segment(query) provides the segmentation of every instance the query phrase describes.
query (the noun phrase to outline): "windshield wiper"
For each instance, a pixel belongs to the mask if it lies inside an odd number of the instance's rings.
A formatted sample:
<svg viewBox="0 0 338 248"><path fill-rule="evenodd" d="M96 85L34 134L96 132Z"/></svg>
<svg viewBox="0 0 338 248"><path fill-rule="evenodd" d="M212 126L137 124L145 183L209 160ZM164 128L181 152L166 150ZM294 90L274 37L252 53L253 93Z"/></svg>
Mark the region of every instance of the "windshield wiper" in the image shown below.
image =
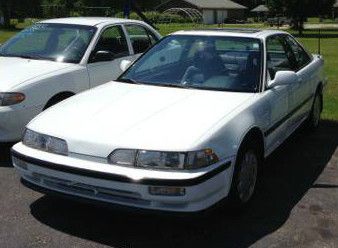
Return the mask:
<svg viewBox="0 0 338 248"><path fill-rule="evenodd" d="M31 55L23 55L7 54L0 54L0 56L5 57L11 57L22 58L26 59L41 60L48 60L55 61L54 59L40 56L38 55L33 56Z"/></svg>
<svg viewBox="0 0 338 248"><path fill-rule="evenodd" d="M139 82L133 79L127 78L123 78L119 79L116 81L121 82L133 84L144 84L141 82Z"/></svg>
<svg viewBox="0 0 338 248"><path fill-rule="evenodd" d="M140 84L152 86L172 87L175 88L182 88L187 89L192 88L194 88L189 85L178 84L172 83L146 83L134 80L135 79L126 78L122 78L117 80L119 82L123 82L133 84Z"/></svg>
<svg viewBox="0 0 338 248"><path fill-rule="evenodd" d="M41 60L46 60L55 61L55 59L50 58L41 56L39 55L33 55L35 56L31 55L18 55L17 57L26 59Z"/></svg>
<svg viewBox="0 0 338 248"><path fill-rule="evenodd" d="M190 86L192 85L183 84L167 83L157 83L152 85L167 87L180 88L187 89L194 88Z"/></svg>

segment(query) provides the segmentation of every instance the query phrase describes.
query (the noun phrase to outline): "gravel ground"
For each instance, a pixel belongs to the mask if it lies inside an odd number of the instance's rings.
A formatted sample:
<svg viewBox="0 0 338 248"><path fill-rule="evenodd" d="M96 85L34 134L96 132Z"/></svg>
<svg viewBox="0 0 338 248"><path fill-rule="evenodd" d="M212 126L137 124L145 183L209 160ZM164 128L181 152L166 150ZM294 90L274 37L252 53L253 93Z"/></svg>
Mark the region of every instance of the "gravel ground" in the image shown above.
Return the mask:
<svg viewBox="0 0 338 248"><path fill-rule="evenodd" d="M163 216L133 212L102 208L42 195L26 188L20 184L19 179L9 161L9 145L0 147L0 247L104 247L108 246L119 247L271 247L338 247L338 123L330 122L323 122L321 128L314 134L308 134L302 129L291 138L267 160L258 188L256 197L248 208L240 212L225 207L196 216L183 217Z"/></svg>

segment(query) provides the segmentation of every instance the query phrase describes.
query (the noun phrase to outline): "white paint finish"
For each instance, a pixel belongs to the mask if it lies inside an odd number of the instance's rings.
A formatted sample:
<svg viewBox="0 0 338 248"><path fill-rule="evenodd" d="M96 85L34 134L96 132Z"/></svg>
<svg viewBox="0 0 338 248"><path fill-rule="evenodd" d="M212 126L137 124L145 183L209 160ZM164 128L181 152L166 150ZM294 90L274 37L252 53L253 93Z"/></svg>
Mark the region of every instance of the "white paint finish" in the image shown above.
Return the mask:
<svg viewBox="0 0 338 248"><path fill-rule="evenodd" d="M21 137L22 131L27 123L43 110L44 107L52 97L62 92L70 92L75 94L99 85L116 79L122 72L120 68L120 63L122 59L127 59L133 61L140 55L134 55L131 48L128 33L126 36L131 55L110 62L100 63L88 64L89 57L100 37L101 31L110 26L115 25L134 24L140 25L152 31L158 38L162 37L155 30L145 23L140 21L112 18L90 18L63 18L43 21L40 23L54 23L84 25L96 26L98 29L85 54L79 64L74 64L58 62L38 60L31 60L22 58L0 57L0 92L17 92L24 93L26 97L25 101L21 103L8 108L0 106L0 137L0 142L18 141ZM19 114L22 118L13 119L12 116L18 116Z"/></svg>
<svg viewBox="0 0 338 248"><path fill-rule="evenodd" d="M20 58L8 57L0 57L0 92L4 92L9 91L13 89L17 89L20 85L30 80L38 79L40 77L47 75L52 75L58 73L58 71L68 68L74 67L76 65L65 63L61 63L49 61L35 60L24 59Z"/></svg>
<svg viewBox="0 0 338 248"><path fill-rule="evenodd" d="M226 10L217 10L217 19L218 23L224 23L224 21L228 16L228 11Z"/></svg>
<svg viewBox="0 0 338 248"><path fill-rule="evenodd" d="M228 11L226 10L217 10L203 9L202 12L203 20L204 24L215 24L224 23L224 21L228 16Z"/></svg>
<svg viewBox="0 0 338 248"><path fill-rule="evenodd" d="M128 24L132 22L134 23L138 23L144 25L144 22L135 20L124 19L120 18L102 17L72 17L68 18L60 18L45 20L38 23L50 23L67 24L78 25L97 26L101 25L105 26L107 25L122 24Z"/></svg>
<svg viewBox="0 0 338 248"><path fill-rule="evenodd" d="M125 57L119 58L112 61L103 62L91 63L88 64L87 67L90 80L90 85L91 87L95 87L104 83L111 81L112 79L116 79L121 75L123 71L121 69L120 65L123 60L134 61L137 59L138 55L131 55Z"/></svg>
<svg viewBox="0 0 338 248"><path fill-rule="evenodd" d="M21 123L27 123L32 120L32 118L40 113L43 107L44 106L34 106L36 107L22 108L17 109L14 111L11 107L6 107L0 108L0 138L1 136L0 143L2 140L7 141L14 141L22 137L25 126Z"/></svg>
<svg viewBox="0 0 338 248"><path fill-rule="evenodd" d="M149 193L148 185L136 183L138 180L155 178L162 179L193 179L205 174L212 168L205 168L192 173L180 172L164 172L154 171L109 165L101 163L85 161L66 157L62 157L34 150L19 143L13 148L18 152L39 158L45 161L49 161L53 163L60 163L72 168L85 168L90 171L98 171L110 174L122 176L132 179L135 183L124 183L81 176L57 171L39 167L33 164L28 164L28 170L23 170L14 163L13 164L23 178L37 185L37 182L31 180L32 173L36 174L88 185L92 187L98 187L128 192L139 195L142 200L152 202L147 206L122 200L118 201L104 199L97 197L71 193L72 195L81 196L92 199L104 201L128 206L169 211L190 212L199 211L211 206L219 201L219 199L226 197L230 189L233 166L219 174L211 179L197 185L184 187L186 191L185 195L181 197L174 197L156 196ZM40 182L40 186L64 193L70 193L65 190L55 189ZM228 162L234 163L234 158L229 158ZM215 168L220 165L217 164L212 167Z"/></svg>
<svg viewBox="0 0 338 248"><path fill-rule="evenodd" d="M279 30L268 30L270 29L257 30L257 32L244 32L236 31L236 29L227 29L225 28L223 32L222 29L216 30L212 29L208 30L188 30L178 31L172 34L175 35L191 35L212 36L226 36L237 37L258 38L264 40L268 37L272 35L283 34L288 34L287 32Z"/></svg>
<svg viewBox="0 0 338 248"><path fill-rule="evenodd" d="M224 92L182 89L152 86L135 85L123 83L112 82L74 97L56 106L51 110L46 112L28 125L28 128L66 139L69 143L70 152L107 157L115 148L124 147L129 147L143 149L174 151L199 150L197 140L210 128L254 95L247 94ZM48 125L52 121L55 125ZM83 111L78 111L80 106ZM77 126L80 121L81 127ZM95 149L92 148L95 143Z"/></svg>
<svg viewBox="0 0 338 248"><path fill-rule="evenodd" d="M206 182L193 187L194 196L190 196L190 187L188 187L189 196L194 197L182 202L186 204L174 211L193 211L205 209L228 195L234 168L234 162L239 148L249 131L255 128L263 134L282 121L269 135L263 135L265 157L275 150L305 119L311 108L311 98L320 82L327 83L323 71L323 59L314 55L312 62L296 74L303 79L302 92L298 92L297 85L282 85L269 89L264 86L261 92L253 93L238 93L151 86L112 82L83 93L61 103L40 115L28 125L28 129L67 140L70 152L68 157L45 153L31 149L21 144L15 145L14 150L22 154L45 161L56 162L65 165L127 176L136 180L149 176L156 179L194 177L196 172L174 172L170 173L157 170L142 170L134 168L123 168L113 165L107 165L106 158L114 149L123 148L188 152L208 148L213 149L221 160L231 159L232 165L229 169L215 176ZM149 195L144 194L143 189L132 183L123 185L115 182L98 181L92 178L87 178L50 171L43 171L48 176L66 177L72 181L85 183L95 186L104 186L119 190L126 189L140 193L144 200L150 200ZM171 211L174 210L167 204L158 204L158 202L170 203L170 197L158 197L154 204L147 208ZM283 32L264 31L260 33L238 35L259 38L265 43L266 38L273 34L286 34ZM228 35L228 32L198 31L196 35ZM35 170L33 165L28 171L19 171L23 177ZM305 99L310 99L308 103L299 109L296 103L301 103ZM205 172L217 168L220 164L201 169ZM195 31L179 32L179 35L193 35ZM143 207L136 204L120 203L128 206ZM290 118L284 118L293 112ZM237 33L230 33L232 37ZM296 99L297 94L301 99Z"/></svg>
<svg viewBox="0 0 338 248"><path fill-rule="evenodd" d="M203 11L202 9L203 20L204 24L214 24L214 14L213 10L208 10L204 9Z"/></svg>

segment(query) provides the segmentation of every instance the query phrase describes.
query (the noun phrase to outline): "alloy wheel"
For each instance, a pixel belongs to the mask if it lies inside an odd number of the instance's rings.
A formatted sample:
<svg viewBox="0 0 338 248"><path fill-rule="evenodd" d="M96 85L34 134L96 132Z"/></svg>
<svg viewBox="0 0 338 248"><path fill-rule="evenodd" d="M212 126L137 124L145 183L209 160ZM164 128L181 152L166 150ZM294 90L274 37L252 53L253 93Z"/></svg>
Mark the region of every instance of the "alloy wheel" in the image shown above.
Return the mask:
<svg viewBox="0 0 338 248"><path fill-rule="evenodd" d="M238 193L240 200L244 203L248 202L251 198L254 192L257 180L258 166L258 159L255 152L253 150L249 150L244 154L243 159L241 163L239 174L239 178L237 187Z"/></svg>

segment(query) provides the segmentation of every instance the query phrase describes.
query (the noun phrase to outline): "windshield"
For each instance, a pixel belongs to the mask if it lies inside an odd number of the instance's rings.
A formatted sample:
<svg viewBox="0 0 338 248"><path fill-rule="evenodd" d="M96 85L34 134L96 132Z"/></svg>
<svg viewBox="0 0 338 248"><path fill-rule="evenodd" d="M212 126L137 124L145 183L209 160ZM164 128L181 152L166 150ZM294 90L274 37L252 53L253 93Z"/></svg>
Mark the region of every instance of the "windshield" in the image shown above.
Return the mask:
<svg viewBox="0 0 338 248"><path fill-rule="evenodd" d="M96 31L95 27L79 25L57 24L37 24L22 31L8 41L2 46L0 48L0 56L7 57L19 57L33 59L51 60L54 61L72 63L79 63L81 60L92 38Z"/></svg>
<svg viewBox="0 0 338 248"><path fill-rule="evenodd" d="M256 92L259 88L262 69L262 49L260 39L233 37L203 36L173 35L164 39L152 48L119 78L119 81L131 83L138 83L163 86L225 91Z"/></svg>

